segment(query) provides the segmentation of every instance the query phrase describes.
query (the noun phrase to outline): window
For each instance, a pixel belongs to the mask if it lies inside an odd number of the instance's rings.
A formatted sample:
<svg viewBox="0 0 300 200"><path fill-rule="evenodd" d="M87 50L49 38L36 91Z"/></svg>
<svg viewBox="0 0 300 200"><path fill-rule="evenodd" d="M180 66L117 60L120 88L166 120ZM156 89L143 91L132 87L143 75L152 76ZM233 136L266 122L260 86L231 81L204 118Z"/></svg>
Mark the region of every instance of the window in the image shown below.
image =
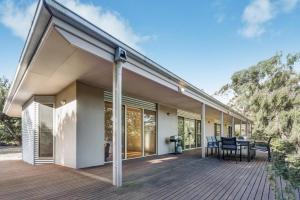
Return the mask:
<svg viewBox="0 0 300 200"><path fill-rule="evenodd" d="M39 157L53 157L53 105L47 105L39 104Z"/></svg>
<svg viewBox="0 0 300 200"><path fill-rule="evenodd" d="M232 126L228 126L228 136L231 137L232 137Z"/></svg>
<svg viewBox="0 0 300 200"><path fill-rule="evenodd" d="M221 134L221 124L219 124L215 123L214 126L214 130L215 136L220 136Z"/></svg>

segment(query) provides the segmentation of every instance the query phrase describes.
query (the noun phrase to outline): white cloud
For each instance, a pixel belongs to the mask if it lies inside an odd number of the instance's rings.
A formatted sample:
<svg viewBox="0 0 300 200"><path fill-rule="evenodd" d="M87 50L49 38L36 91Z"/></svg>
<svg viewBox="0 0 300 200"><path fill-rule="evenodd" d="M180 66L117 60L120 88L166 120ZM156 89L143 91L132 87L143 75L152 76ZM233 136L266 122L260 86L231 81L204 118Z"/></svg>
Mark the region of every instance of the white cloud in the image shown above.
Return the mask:
<svg viewBox="0 0 300 200"><path fill-rule="evenodd" d="M57 0L63 5L70 9L79 15L125 43L134 48L140 49L140 45L144 42L152 38L152 36L142 35L137 34L132 28L127 20L121 17L118 13L111 11L102 9L100 6L97 6L90 3L83 3L79 0ZM36 5L36 1L28 5L23 5L19 4L12 0L6 0L0 4L0 22L10 29L11 29L14 34L15 35L23 39L26 39L31 23L34 13Z"/></svg>
<svg viewBox="0 0 300 200"><path fill-rule="evenodd" d="M263 34L266 30L266 26L268 22L269 22L276 17L279 13L292 11L296 6L298 2L298 0L272 0L274 1L268 0L252 0L250 4L246 6L242 15L243 27L240 31L241 34L246 37L249 38L257 37Z"/></svg>
<svg viewBox="0 0 300 200"><path fill-rule="evenodd" d="M27 36L32 20L36 7L36 2L24 7L21 7L21 5L17 5L12 1L10 1L6 0L1 3L0 8L0 22L10 29L11 29L14 35L19 37L25 40Z"/></svg>
<svg viewBox="0 0 300 200"><path fill-rule="evenodd" d="M278 3L282 4L278 6L282 6L283 11L289 12L290 11L294 9L299 1L300 0L282 0Z"/></svg>

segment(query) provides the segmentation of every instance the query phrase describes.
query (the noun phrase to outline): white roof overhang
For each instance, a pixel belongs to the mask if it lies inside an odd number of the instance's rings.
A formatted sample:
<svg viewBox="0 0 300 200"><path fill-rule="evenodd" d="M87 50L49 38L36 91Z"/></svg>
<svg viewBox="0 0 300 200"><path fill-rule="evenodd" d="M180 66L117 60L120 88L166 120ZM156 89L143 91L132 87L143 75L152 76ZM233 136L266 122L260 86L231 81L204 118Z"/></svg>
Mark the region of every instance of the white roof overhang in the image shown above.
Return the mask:
<svg viewBox="0 0 300 200"><path fill-rule="evenodd" d="M124 67L124 92L136 96L144 97L148 99L165 104L172 104L172 98L177 97L178 101L173 103L174 106L190 104L190 109L203 103L213 108L240 119L250 121L245 117L177 76L141 54L117 40L105 32L86 21L54 1L49 0L45 1L40 1L38 7L33 23L21 57L17 73L9 92L8 98L4 108L4 112L11 116L19 116L21 112L21 107L28 98L33 94L46 95L55 94L74 80L78 80L106 88L110 88L112 83L111 78L105 75L101 78L101 74L96 74L97 70L103 70L107 73L111 73L115 48L119 46L127 51L128 57L128 61ZM158 93L155 96L151 93L144 94L147 86L151 89L154 87L160 87L163 95L169 99L157 99ZM143 82L145 87L132 89L137 85L135 81L139 81ZM178 86L183 86L186 90L179 95ZM62 75L67 72L67 76Z"/></svg>

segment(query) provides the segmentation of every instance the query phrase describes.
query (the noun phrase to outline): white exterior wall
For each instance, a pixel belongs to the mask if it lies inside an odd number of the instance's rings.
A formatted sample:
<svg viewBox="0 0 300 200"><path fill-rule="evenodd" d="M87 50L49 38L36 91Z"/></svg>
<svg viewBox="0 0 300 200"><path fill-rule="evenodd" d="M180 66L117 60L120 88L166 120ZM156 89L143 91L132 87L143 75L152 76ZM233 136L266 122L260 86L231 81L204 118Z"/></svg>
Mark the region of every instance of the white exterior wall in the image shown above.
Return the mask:
<svg viewBox="0 0 300 200"><path fill-rule="evenodd" d="M161 105L158 105L158 117L157 121L158 125L158 136L157 140L158 148L158 155L166 154L172 152L174 152L174 143L170 144L167 144L166 141L169 137L174 135L178 135L178 124L177 109L172 108ZM170 114L168 116L167 112L168 113Z"/></svg>
<svg viewBox="0 0 300 200"><path fill-rule="evenodd" d="M30 100L27 104L24 105L22 112L22 157L23 161L28 162L26 163L34 164L34 136L36 131L36 105L34 101Z"/></svg>
<svg viewBox="0 0 300 200"><path fill-rule="evenodd" d="M54 157L55 163L61 165L73 168L76 168L76 134L77 130L76 129L77 114L76 91L76 85L77 84L73 83L58 94L57 93L56 100L55 123L54 139L55 143ZM61 105L62 101L66 101L64 105Z"/></svg>
<svg viewBox="0 0 300 200"><path fill-rule="evenodd" d="M103 165L104 163L104 90L86 85L81 83L77 83L77 147L77 155L76 159L77 161L77 168L90 167L90 166Z"/></svg>
<svg viewBox="0 0 300 200"><path fill-rule="evenodd" d="M55 128L54 136L55 138L55 163L61 165L73 168L81 168L105 164L104 163L104 91L101 89L93 87L77 82L72 84L56 95ZM61 102L65 102L64 106Z"/></svg>

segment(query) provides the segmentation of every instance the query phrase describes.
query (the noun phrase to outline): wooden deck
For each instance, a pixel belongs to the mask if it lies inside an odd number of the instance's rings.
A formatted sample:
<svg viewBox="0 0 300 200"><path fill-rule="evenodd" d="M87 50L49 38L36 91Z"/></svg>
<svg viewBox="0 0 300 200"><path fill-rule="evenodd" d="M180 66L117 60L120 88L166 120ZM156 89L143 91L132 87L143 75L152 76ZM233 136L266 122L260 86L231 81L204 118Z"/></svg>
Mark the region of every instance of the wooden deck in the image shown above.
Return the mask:
<svg viewBox="0 0 300 200"><path fill-rule="evenodd" d="M0 199L123 199L151 199L155 200L160 199L254 199L274 199L274 193L271 188L268 181L266 169L266 156L260 156L252 162L245 162L225 161L214 158L201 159L199 151L190 151L178 156L171 155L150 157L140 159L130 160L123 162L124 184L122 188L116 189L108 182L111 178L111 165L84 169L80 170L75 170L55 165L49 165L33 166L26 164L21 161L6 161L0 162Z"/></svg>

